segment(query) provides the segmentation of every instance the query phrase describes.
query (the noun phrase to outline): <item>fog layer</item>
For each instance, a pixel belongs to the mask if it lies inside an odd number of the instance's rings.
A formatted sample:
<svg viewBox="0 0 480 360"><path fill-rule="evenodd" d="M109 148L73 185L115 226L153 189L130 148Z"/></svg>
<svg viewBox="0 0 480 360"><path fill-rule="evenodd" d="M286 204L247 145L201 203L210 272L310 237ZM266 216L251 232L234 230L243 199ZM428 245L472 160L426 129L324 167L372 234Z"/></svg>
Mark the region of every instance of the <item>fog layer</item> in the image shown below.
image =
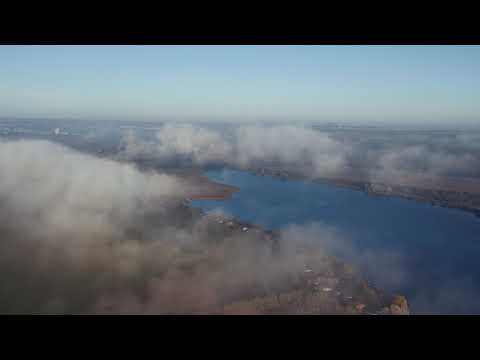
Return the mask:
<svg viewBox="0 0 480 360"><path fill-rule="evenodd" d="M155 140L144 140L132 131L125 134L123 151L121 157L128 159L149 157L165 163L186 162L199 166L210 165L224 165L244 169L273 165L284 170L292 170L310 178L331 177L355 178L359 176L370 181L413 183L418 179L433 177L455 176L480 177L480 158L479 149L476 143L477 135L463 133L440 137L421 134L407 134L360 133L360 139L351 136L355 132L345 133L321 131L307 126L276 126L256 125L232 127L222 130L195 125L178 125L166 124L157 132Z"/></svg>

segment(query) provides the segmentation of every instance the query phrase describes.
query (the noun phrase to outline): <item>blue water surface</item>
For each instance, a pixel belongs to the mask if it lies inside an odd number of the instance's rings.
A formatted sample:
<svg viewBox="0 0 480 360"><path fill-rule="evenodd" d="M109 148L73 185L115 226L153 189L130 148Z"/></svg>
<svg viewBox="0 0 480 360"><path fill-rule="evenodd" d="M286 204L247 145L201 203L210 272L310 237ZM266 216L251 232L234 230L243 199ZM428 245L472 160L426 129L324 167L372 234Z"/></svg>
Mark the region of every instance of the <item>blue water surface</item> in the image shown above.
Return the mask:
<svg viewBox="0 0 480 360"><path fill-rule="evenodd" d="M461 210L437 207L415 201L392 197L371 196L361 192L331 185L292 180L287 181L267 176L259 176L246 172L228 169L206 171L206 176L215 181L236 186L241 189L231 199L222 201L193 201L192 205L207 210L220 209L240 219L261 225L270 229L278 229L293 224L322 223L348 233L348 239L357 254L347 260L359 263L378 286L387 291L406 295L413 313L480 313L480 218Z"/></svg>

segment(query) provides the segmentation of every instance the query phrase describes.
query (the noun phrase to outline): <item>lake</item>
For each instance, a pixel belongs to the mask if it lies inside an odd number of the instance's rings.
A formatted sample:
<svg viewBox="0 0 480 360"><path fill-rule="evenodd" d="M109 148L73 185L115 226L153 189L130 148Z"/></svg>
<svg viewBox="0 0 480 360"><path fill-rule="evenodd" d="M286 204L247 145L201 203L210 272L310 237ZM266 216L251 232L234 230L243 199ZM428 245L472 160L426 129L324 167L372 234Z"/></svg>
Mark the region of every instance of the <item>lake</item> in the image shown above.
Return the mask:
<svg viewBox="0 0 480 360"><path fill-rule="evenodd" d="M207 211L219 209L239 219L261 225L269 229L279 229L292 225L305 225L319 223L328 228L338 229L347 240L347 244L329 249L335 255L359 266L367 278L382 290L407 296L412 313L438 313L447 314L480 313L480 218L461 210L437 207L401 198L372 196L362 192L330 185L293 180L286 181L268 176L260 176L246 172L228 169L215 169L205 173L211 180L239 187L240 191L234 194L231 199L222 201L208 200L193 201L192 205Z"/></svg>

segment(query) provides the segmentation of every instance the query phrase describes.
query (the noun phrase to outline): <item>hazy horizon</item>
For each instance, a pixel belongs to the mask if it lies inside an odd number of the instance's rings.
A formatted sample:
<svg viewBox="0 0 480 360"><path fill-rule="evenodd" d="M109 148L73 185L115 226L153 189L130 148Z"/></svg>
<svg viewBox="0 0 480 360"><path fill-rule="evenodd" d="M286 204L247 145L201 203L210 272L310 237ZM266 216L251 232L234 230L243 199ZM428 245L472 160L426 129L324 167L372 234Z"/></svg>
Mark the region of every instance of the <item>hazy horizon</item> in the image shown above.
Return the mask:
<svg viewBox="0 0 480 360"><path fill-rule="evenodd" d="M477 124L480 110L479 46L0 46L0 109L0 119L15 118L24 119L109 120L161 122L168 121L197 122L288 122L293 124L334 122L349 125L417 125L435 127L473 126Z"/></svg>

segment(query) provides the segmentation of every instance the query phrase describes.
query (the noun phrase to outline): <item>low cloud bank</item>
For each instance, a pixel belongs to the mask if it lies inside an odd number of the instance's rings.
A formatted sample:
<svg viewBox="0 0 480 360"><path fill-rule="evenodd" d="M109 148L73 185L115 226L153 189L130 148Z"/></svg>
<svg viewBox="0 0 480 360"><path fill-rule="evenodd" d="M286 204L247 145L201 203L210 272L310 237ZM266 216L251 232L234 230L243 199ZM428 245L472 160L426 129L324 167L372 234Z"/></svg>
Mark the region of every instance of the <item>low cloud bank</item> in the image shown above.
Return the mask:
<svg viewBox="0 0 480 360"><path fill-rule="evenodd" d="M224 235L212 232L207 218L193 218L189 209L179 205L187 186L178 177L140 172L130 165L85 155L56 144L40 141L18 141L14 142L0 142L0 212L4 220L0 226L0 271L2 275L0 286L0 313L201 313L215 309L230 301L258 293L265 293L290 286L302 272L307 257L321 257L325 255L320 248L308 254L301 252L301 246L284 246L282 252L274 256L269 242L259 240L255 232ZM286 234L285 244L290 243L290 234Z"/></svg>
<svg viewBox="0 0 480 360"><path fill-rule="evenodd" d="M394 150L390 150L380 156L371 172L371 179L380 179L386 182L393 182L413 176L426 176L441 177L467 173L473 169L478 168L479 164L479 158L472 154L454 154L441 150L433 151L422 145L416 145L414 146L402 147Z"/></svg>
<svg viewBox="0 0 480 360"><path fill-rule="evenodd" d="M0 210L3 220L0 226L0 271L2 275L0 286L0 313L202 313L248 295L282 290L295 282L306 264L321 263L326 255L333 253L363 268L380 288L402 288L412 280L405 260L398 253L380 250L361 250L353 244L351 233L322 224L292 226L283 230L280 237L280 250L274 254L269 244L256 238L255 232L225 235L211 230L207 218L194 218L187 208L176 206L192 186L175 176L139 171L131 165L85 155L62 146L42 141L0 142ZM441 289L432 293L420 292L411 301L427 311L447 306L458 310L458 302ZM221 156L213 149L209 149L209 141L193 141L190 148L184 147L183 154L190 156L198 151L203 155L196 158L199 163ZM265 154L274 154L275 142L272 138L259 146ZM465 304L477 295L477 291L465 285ZM278 158L293 162L299 151L295 155L279 152ZM326 140L315 149L330 148L330 141L316 136L311 141ZM245 129L244 136L254 143L261 141ZM224 141L227 153L235 154L235 147ZM159 154L176 153L183 145L175 145L173 149ZM158 155L158 144L152 142L152 150ZM185 129L186 143L193 133ZM298 137L304 136L304 129L297 132Z"/></svg>
<svg viewBox="0 0 480 360"><path fill-rule="evenodd" d="M131 131L124 136L124 150L119 156L126 159L153 158L163 163L172 162L189 163L200 166L209 165L224 165L243 169L268 165L272 165L285 170L293 170L311 178L326 177L360 177L370 181L398 182L402 183L415 182L417 177L466 176L477 176L480 172L480 163L479 148L475 144L475 135L461 134L450 138L420 137L424 144L410 135L383 138L381 148L370 145L367 135L363 142L321 131L305 126L241 126L219 130L203 126L166 124L157 132L156 139L147 141L138 137Z"/></svg>
<svg viewBox="0 0 480 360"><path fill-rule="evenodd" d="M196 165L209 165L214 164L227 165L245 168L264 163L270 163L281 164L285 166L300 168L314 176L324 176L333 174L345 165L345 160L349 147L334 140L328 135L305 127L287 126L268 127L264 126L244 126L221 132L199 126L187 125L164 125L157 135L156 141L144 141L136 137L132 131L126 133L125 140L125 149L121 156L130 159L142 157L152 157L161 161L189 160Z"/></svg>
<svg viewBox="0 0 480 360"><path fill-rule="evenodd" d="M35 219L36 228L28 227L36 234L48 237L50 228L60 231L64 228L70 231L74 225L78 231L102 234L113 234L115 226L112 221L126 222L138 208L149 209L182 197L186 190L186 185L173 176L154 173L141 173L131 165L97 158L79 153L62 146L42 141L19 141L0 143L0 167L2 171L0 178L0 197L2 205L8 207L13 221L18 216Z"/></svg>
<svg viewBox="0 0 480 360"><path fill-rule="evenodd" d="M94 289L107 290L120 281L126 281L154 262L155 244L147 241L158 232L169 233L168 227L153 227L140 238L137 233L145 224L145 215L154 216L160 222L165 218L169 204L183 197L185 186L178 178L156 173L141 173L132 166L85 155L56 144L42 141L0 142L0 211L2 215L0 251L0 271L2 275L0 312L57 312L79 310L96 293Z"/></svg>

